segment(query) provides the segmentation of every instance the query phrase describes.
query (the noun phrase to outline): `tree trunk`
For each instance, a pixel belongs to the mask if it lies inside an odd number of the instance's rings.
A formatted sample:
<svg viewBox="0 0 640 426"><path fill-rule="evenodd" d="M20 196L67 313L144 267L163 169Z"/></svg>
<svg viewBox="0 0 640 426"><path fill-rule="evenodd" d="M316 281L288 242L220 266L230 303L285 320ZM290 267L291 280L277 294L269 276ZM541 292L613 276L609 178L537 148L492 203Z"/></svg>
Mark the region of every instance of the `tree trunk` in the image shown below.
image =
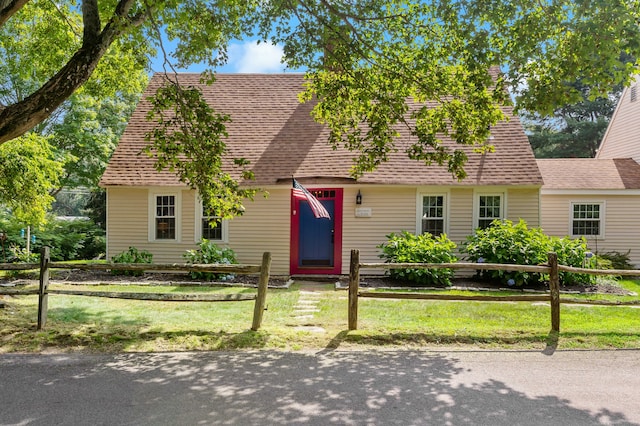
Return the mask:
<svg viewBox="0 0 640 426"><path fill-rule="evenodd" d="M0 27L13 15L23 7L29 0L0 0Z"/></svg>

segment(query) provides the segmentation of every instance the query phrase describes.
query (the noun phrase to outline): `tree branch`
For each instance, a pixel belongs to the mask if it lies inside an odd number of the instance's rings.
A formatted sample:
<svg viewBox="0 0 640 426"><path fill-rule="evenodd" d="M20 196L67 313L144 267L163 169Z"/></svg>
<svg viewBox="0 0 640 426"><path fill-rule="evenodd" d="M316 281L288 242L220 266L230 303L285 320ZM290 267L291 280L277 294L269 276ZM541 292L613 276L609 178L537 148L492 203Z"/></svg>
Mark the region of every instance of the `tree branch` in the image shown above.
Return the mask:
<svg viewBox="0 0 640 426"><path fill-rule="evenodd" d="M94 9L97 5L97 0L86 0L83 4L83 14L85 18L85 26L91 27L85 29L82 47L74 54L63 68L39 89L23 100L0 110L0 144L20 136L48 117L72 94L90 78L98 63L114 40L132 25L132 21L123 15L129 11L135 0L121 0L116 7L114 14L101 32L94 36L96 21L93 15ZM136 22L140 22L140 15L135 15ZM97 24L99 26L99 18Z"/></svg>
<svg viewBox="0 0 640 426"><path fill-rule="evenodd" d="M82 11L84 28L83 37L83 46L86 45L95 44L100 34L101 27L98 6L97 0L84 0L82 3Z"/></svg>
<svg viewBox="0 0 640 426"><path fill-rule="evenodd" d="M0 0L0 26L10 19L10 17L23 7L29 0Z"/></svg>

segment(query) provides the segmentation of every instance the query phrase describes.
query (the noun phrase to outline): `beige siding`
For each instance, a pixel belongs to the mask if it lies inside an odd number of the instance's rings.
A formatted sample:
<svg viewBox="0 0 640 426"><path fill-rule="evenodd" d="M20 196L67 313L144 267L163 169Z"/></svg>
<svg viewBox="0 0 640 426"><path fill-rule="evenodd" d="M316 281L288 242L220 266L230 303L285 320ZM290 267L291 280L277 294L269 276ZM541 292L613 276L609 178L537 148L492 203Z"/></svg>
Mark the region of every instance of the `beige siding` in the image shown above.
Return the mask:
<svg viewBox="0 0 640 426"><path fill-rule="evenodd" d="M459 245L466 240L467 236L473 233L476 225L474 221L475 216L474 212L476 191L471 188L450 189L449 198L449 216L450 220L448 237ZM479 193L501 193L505 195L506 199L506 218L515 222L523 218L529 226L539 226L539 192L538 188L524 189L494 190L483 188Z"/></svg>
<svg viewBox="0 0 640 426"><path fill-rule="evenodd" d="M107 234L108 238L107 251L107 258L110 259L116 254L128 249L129 246L134 246L140 248L139 246L147 242L148 225L147 218L147 189L116 188L107 188Z"/></svg>
<svg viewBox="0 0 640 426"><path fill-rule="evenodd" d="M563 237L571 234L571 202L605 202L604 229L604 238L594 239L588 239L589 248L593 251L602 253L610 251L625 253L630 249L630 257L633 264L640 268L640 241L637 237L637 232L630 232L640 230L640 197L631 195L557 195L543 194L542 226L546 234Z"/></svg>
<svg viewBox="0 0 640 426"><path fill-rule="evenodd" d="M386 235L405 230L414 233L418 230L418 193L446 194L447 199L448 237L459 245L473 232L474 188L442 188L428 189L412 187L353 186L344 186L342 244L342 274L348 274L350 251L359 248L362 262L379 262L379 250L376 246L386 241ZM183 262L182 254L188 249L195 248L196 199L193 191L181 190L180 229L181 237L179 242L149 241L149 194L152 189L108 188L108 257L112 256L132 246L153 252L155 262ZM290 187L269 189L269 195L266 199L261 196L246 203L246 214L228 222L228 244L236 253L241 263L254 264L260 263L263 251L272 252L272 274L277 275L289 275L291 212ZM521 217L533 225L537 224L538 200L538 191L534 189L499 191L507 194L507 216L515 221ZM371 208L372 217L355 217L356 207ZM358 190L362 192L363 204L357 207L355 200ZM368 274L375 271L362 271Z"/></svg>
<svg viewBox="0 0 640 426"><path fill-rule="evenodd" d="M416 188L401 188L364 186L360 188L363 201L360 206L356 206L355 201L358 188L345 188L344 192L343 215L343 241L342 274L349 274L350 250L357 248L360 252L361 262L382 262L378 255L381 251L375 247L386 240L386 235L393 232L407 231L416 233ZM355 207L370 208L372 212L372 217L355 217ZM367 274L372 271L362 271Z"/></svg>
<svg viewBox="0 0 640 426"><path fill-rule="evenodd" d="M461 243L465 241L466 237L472 233L474 228L473 202L474 192L472 188L463 188L459 189L451 189L449 196L449 224L448 237L460 247Z"/></svg>
<svg viewBox="0 0 640 426"><path fill-rule="evenodd" d="M445 194L448 199L448 237L460 247L468 235L474 232L474 200L475 192L473 188L434 188L428 189L418 188L363 188L363 207L371 207L373 214L371 218L354 218L356 190L345 189L343 245L343 273L348 273L350 250L355 247L361 251L361 262L380 262L378 255L380 251L375 246L385 241L387 234L404 230L414 233L418 231L418 194ZM540 201L538 188L529 189L510 189L506 191L495 191L505 193L507 204L507 218L517 222L521 217L531 226L539 226L539 209ZM377 271L364 271L365 274Z"/></svg>
<svg viewBox="0 0 640 426"><path fill-rule="evenodd" d="M529 227L536 227L540 226L540 222L539 218L540 206L539 189L509 189L507 196L507 218L515 223L522 219L526 222Z"/></svg>
<svg viewBox="0 0 640 426"><path fill-rule="evenodd" d="M180 263L184 261L182 254L188 249L193 249L195 245L194 237L195 199L192 191L176 189L172 190L164 190L168 193L179 193L181 199L179 215L176 220L180 228L180 241L149 241L149 189L119 188L107 188L107 224L108 246L107 255L109 259L116 254L126 250L131 246L153 253L153 261L157 263Z"/></svg>
<svg viewBox="0 0 640 426"><path fill-rule="evenodd" d="M633 158L636 162L640 162L640 93L637 93L638 98L635 102L631 102L630 97L632 87L636 87L636 91L640 92L640 85L634 82L633 85L625 90L610 123L598 153L596 157L602 159Z"/></svg>
<svg viewBox="0 0 640 426"><path fill-rule="evenodd" d="M288 187L269 190L269 195L266 199L261 195L256 196L254 201L245 202L246 211L243 216L232 219L229 223L229 244L236 253L240 262L250 264L257 264L261 262L263 252L268 251L272 253L272 265L271 272L275 275L289 275L290 215L290 190Z"/></svg>

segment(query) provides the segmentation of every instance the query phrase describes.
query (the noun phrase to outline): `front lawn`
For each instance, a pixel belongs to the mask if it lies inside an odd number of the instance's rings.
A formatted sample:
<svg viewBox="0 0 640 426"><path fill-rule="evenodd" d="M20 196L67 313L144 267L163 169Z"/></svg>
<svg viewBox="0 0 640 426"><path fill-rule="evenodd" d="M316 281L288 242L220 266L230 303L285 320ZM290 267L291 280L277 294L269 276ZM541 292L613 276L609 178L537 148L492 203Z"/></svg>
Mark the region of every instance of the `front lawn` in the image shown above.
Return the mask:
<svg viewBox="0 0 640 426"><path fill-rule="evenodd" d="M0 310L0 352L83 351L117 352L122 351L166 351L244 349L321 350L325 348L363 348L374 346L439 348L453 346L465 349L497 348L543 350L550 347L559 349L582 348L640 348L640 309L629 307L602 307L563 304L561 310L561 332L559 336L550 335L550 307L542 303L520 302L506 303L360 299L358 330L347 332L347 291L334 291L331 283L321 286L315 312L301 320L295 310L300 298L305 296L297 283L286 289L269 289L262 327L258 332L250 331L254 301L230 302L154 302L50 294L48 322L45 330L36 332L37 310L37 296L4 297L8 307ZM131 286L112 285L86 288L95 291L162 292L255 293L256 289L243 287L234 288ZM640 292L640 281L625 280L619 283L631 291ZM638 297L604 295L596 297L617 300L628 300ZM593 297L585 295L571 295L580 298Z"/></svg>

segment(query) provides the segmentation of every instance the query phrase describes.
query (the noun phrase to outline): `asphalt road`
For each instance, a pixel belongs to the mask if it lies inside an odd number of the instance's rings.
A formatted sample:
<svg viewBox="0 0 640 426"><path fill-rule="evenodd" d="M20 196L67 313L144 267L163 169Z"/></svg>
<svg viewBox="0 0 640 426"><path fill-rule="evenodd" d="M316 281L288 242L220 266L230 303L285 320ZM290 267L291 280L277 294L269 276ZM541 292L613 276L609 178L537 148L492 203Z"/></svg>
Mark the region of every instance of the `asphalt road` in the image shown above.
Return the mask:
<svg viewBox="0 0 640 426"><path fill-rule="evenodd" d="M522 351L404 351L366 352L324 351L319 353L227 352L96 355L0 355L0 425L274 425L278 424L355 425L640 425L640 350L616 351L559 351L552 354Z"/></svg>

